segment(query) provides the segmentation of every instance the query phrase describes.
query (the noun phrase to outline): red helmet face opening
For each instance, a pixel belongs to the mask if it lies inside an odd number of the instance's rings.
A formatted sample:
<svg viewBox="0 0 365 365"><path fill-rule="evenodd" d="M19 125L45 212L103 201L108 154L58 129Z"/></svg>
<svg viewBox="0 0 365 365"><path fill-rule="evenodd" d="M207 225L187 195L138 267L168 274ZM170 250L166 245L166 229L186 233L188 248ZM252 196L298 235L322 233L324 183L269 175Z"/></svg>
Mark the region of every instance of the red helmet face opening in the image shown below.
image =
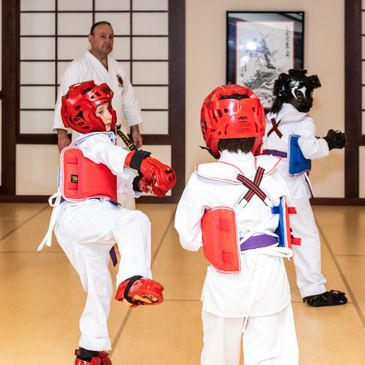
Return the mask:
<svg viewBox="0 0 365 365"><path fill-rule="evenodd" d="M97 86L93 80L75 84L70 86L67 94L62 97L61 117L65 127L69 127L78 132L84 134L100 131L105 131L105 124L101 118L96 116L95 111L98 106L105 103L109 103L108 109L112 116L111 130L114 130L116 123L116 114L111 105L111 101L113 96L113 92L105 82Z"/></svg>
<svg viewBox="0 0 365 365"><path fill-rule="evenodd" d="M220 139L246 138L255 137L255 142L252 151L255 154L260 152L266 122L264 110L258 97L250 90L244 86L236 85L222 85L213 90L204 100L201 111L201 130L207 147L217 159L220 155L218 148L218 143Z"/></svg>

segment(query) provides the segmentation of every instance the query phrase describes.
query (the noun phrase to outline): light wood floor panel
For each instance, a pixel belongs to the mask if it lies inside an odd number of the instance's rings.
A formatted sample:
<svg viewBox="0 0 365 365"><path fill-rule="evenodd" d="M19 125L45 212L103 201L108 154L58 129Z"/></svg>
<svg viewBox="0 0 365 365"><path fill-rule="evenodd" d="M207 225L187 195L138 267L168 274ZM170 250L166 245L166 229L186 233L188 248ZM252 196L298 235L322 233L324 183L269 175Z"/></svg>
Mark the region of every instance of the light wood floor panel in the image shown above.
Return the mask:
<svg viewBox="0 0 365 365"><path fill-rule="evenodd" d="M63 254L21 254L16 253L8 255L32 256L22 267L13 268L12 277L8 279L5 286L1 285L2 303L0 307L0 316L2 320L0 335L0 344L4 347L1 353L2 361L12 364L18 364L29 363L29 359L35 364L51 364L53 359L51 353L55 351L55 356L60 356L59 365L65 357L63 346L74 347L77 336L79 315L83 305L83 296L80 292L80 285L75 273ZM52 345L52 351L43 351L45 344Z"/></svg>
<svg viewBox="0 0 365 365"><path fill-rule="evenodd" d="M133 309L129 320L113 352L112 357L116 364L131 365L141 364L162 365L198 365L199 363L202 341L200 313L200 303L197 301L167 301L160 306Z"/></svg>
<svg viewBox="0 0 365 365"><path fill-rule="evenodd" d="M178 300L200 300L200 296L207 265L201 249L199 252L192 252L182 249L179 243L178 237L176 232L171 225L163 244L153 264L153 272L154 276L157 280L161 280L165 288L165 294L167 299Z"/></svg>
<svg viewBox="0 0 365 365"><path fill-rule="evenodd" d="M78 277L65 256L55 241L52 246L37 254L36 249L48 226L48 221L51 210L44 204L3 204L0 207L0 286L1 293L0 306L1 329L0 334L0 348L1 362L14 365L36 365L43 364L62 365L73 364L73 351L77 346L79 334L78 323L85 299ZM152 223L153 274L165 287L165 303L160 306L131 309L116 301L112 301L109 325L113 346L111 357L114 365L156 365L199 365L202 341L200 295L206 268L206 261L202 253L187 252L181 248L173 224L174 204L137 204L138 209L145 211ZM351 302L345 306L328 308L311 308L302 303L295 281L292 261L286 264L292 291L292 299L300 350L301 365L365 365L365 244L363 239L365 232L365 207L335 207L315 206L314 210L321 234L323 271L328 280L328 288L344 290L348 295ZM113 283L117 268L111 268Z"/></svg>
<svg viewBox="0 0 365 365"><path fill-rule="evenodd" d="M344 306L327 308L311 308L300 303L294 303L293 307L298 339L300 350L300 365L320 364L331 365L365 365L365 334L364 327L358 316L356 309L351 303Z"/></svg>
<svg viewBox="0 0 365 365"><path fill-rule="evenodd" d="M35 203L0 203L0 221L11 221L24 222L32 217L47 206L47 204Z"/></svg>
<svg viewBox="0 0 365 365"><path fill-rule="evenodd" d="M20 272L24 271L25 268L31 260L35 257L36 253L2 253L0 256L0 278L1 276L0 285L0 293L4 293L3 292L5 285L9 285L8 283ZM4 310L7 309L2 307L1 305L0 310ZM3 295L1 294L0 299ZM11 291L11 288L8 290Z"/></svg>
<svg viewBox="0 0 365 365"><path fill-rule="evenodd" d="M25 252L23 251L34 252L42 240L48 228L49 220L51 212L51 209L44 205L43 208L38 211L30 218L21 223L16 230L5 236L0 242L0 251L8 251Z"/></svg>
<svg viewBox="0 0 365 365"><path fill-rule="evenodd" d="M15 231L18 226L19 228L20 223L16 221L4 221L0 220L0 239L3 238L8 235Z"/></svg>
<svg viewBox="0 0 365 365"><path fill-rule="evenodd" d="M364 327L365 325L365 256L343 256L338 258L339 263L341 269L345 276L350 292L354 299L354 304L358 311L359 311L359 315L362 320ZM364 348L365 346L365 340L364 342Z"/></svg>
<svg viewBox="0 0 365 365"><path fill-rule="evenodd" d="M324 234L330 244L331 249L335 255L365 255L365 210L363 206L348 206L340 207L316 206L314 209L316 219L320 229L320 232Z"/></svg>
<svg viewBox="0 0 365 365"><path fill-rule="evenodd" d="M172 219L176 208L176 204L137 204L137 208L145 213L149 218L151 222L151 242L152 256L154 257L157 249L158 249L162 241L170 222Z"/></svg>

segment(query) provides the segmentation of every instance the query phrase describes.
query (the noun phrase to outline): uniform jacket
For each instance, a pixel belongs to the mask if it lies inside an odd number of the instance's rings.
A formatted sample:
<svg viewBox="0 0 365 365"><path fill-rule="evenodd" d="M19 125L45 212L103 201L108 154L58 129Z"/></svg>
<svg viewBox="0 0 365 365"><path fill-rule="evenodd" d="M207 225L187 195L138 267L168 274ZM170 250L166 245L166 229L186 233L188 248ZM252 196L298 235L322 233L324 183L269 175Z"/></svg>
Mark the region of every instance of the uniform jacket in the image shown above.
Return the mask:
<svg viewBox="0 0 365 365"><path fill-rule="evenodd" d="M129 126L141 123L142 119L139 107L133 91L133 88L127 76L123 67L112 57L108 55L108 71L99 60L87 50L83 56L73 61L66 70L63 76L60 86L57 100L55 108L53 129L65 129L61 117L61 97L66 94L70 85L84 81L93 80L97 84L106 82L114 93L112 101L112 106L116 111L119 124L124 116ZM120 79L117 78L119 74ZM122 86L120 81L122 79Z"/></svg>
<svg viewBox="0 0 365 365"><path fill-rule="evenodd" d="M252 181L258 165L266 167L265 171L271 173L264 175L260 187L270 199L270 205L266 205L255 195L245 207L241 209L237 203L248 190L245 186L239 183L235 184L204 177L210 173L212 176L221 174L222 179L228 178L229 173L217 163L205 164L199 167L191 176L177 207L175 222L175 227L179 234L181 244L186 250L197 251L202 245L201 219L206 209L221 206L234 207L240 237L247 238L253 235L266 234L273 235L278 224L278 216L271 213L271 205L278 205L280 197L287 195L288 191L284 181L274 168L280 159L270 156L259 156L256 160L251 153L231 153L223 150L219 161L237 166L242 172L247 177ZM235 318L250 315L268 315L278 312L288 305L290 298L289 286L282 258L262 254L261 249L241 252L241 272L237 274L228 274L218 272L209 264L202 293L203 310L219 316ZM202 175L199 170L204 171Z"/></svg>
<svg viewBox="0 0 365 365"><path fill-rule="evenodd" d="M316 138L316 128L313 119L306 114L298 111L295 107L288 103L284 103L280 111L276 114L268 113L266 119L266 136L264 140L263 149L272 150L277 150L283 152L288 153L288 143L290 135L299 135L298 143L305 158L312 160L319 159L325 157L329 154L328 143L322 138ZM284 178L291 192L292 198L309 198L311 194L309 187L307 183L305 174L297 176L289 176L288 160L283 158L278 167L281 174ZM281 139L275 131L269 134L273 126L272 121L273 117L279 125L278 128L282 134Z"/></svg>

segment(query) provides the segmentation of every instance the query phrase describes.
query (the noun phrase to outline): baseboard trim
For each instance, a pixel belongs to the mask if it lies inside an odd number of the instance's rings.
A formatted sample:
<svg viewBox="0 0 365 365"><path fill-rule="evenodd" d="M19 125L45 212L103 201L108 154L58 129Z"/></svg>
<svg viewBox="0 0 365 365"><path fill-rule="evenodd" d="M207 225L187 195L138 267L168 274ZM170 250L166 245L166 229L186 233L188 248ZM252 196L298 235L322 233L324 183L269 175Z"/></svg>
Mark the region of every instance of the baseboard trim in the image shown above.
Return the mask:
<svg viewBox="0 0 365 365"><path fill-rule="evenodd" d="M311 205L349 205L360 206L365 205L365 198L311 198ZM47 203L49 196L37 195L0 195L0 202L33 203ZM169 196L162 198L144 196L135 200L139 203L178 203L178 198L176 197Z"/></svg>

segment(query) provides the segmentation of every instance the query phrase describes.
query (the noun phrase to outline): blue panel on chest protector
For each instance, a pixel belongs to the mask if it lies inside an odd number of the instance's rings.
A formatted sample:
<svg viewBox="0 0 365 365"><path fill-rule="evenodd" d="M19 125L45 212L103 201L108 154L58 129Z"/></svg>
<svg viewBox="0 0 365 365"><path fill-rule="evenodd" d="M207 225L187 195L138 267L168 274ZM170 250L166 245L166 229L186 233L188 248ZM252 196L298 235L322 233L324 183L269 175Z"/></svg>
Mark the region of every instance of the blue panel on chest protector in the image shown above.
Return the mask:
<svg viewBox="0 0 365 365"><path fill-rule="evenodd" d="M305 158L302 152L298 143L299 135L291 135L289 138L289 152L288 156L289 162L289 175L299 175L306 172L311 170L311 160Z"/></svg>

